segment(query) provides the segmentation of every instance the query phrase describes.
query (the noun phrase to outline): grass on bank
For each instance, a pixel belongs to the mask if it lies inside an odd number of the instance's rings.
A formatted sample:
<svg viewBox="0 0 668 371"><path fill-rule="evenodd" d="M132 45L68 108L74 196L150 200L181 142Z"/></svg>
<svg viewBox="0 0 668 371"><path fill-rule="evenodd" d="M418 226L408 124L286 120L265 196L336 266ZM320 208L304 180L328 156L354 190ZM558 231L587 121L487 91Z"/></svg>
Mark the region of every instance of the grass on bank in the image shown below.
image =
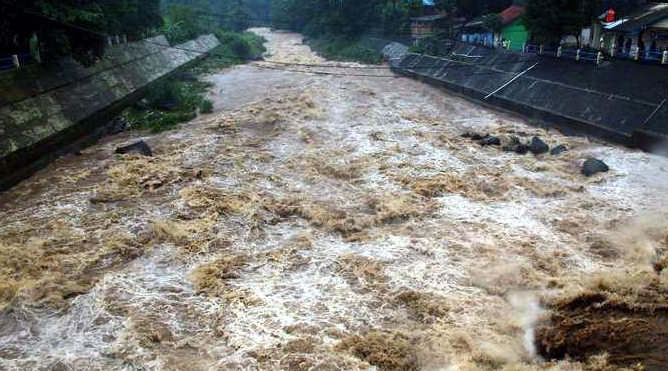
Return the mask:
<svg viewBox="0 0 668 371"><path fill-rule="evenodd" d="M380 64L384 58L381 53L372 49L364 47L359 40L351 40L348 38L336 36L321 36L316 38L309 38L304 41L319 55L327 59L332 60L358 62L368 64Z"/></svg>
<svg viewBox="0 0 668 371"><path fill-rule="evenodd" d="M248 32L239 33L227 31L216 32L221 45L212 50L210 55L186 71L152 84L143 99L124 111L122 115L132 128L141 129L150 129L153 133L171 129L180 123L189 121L197 117L198 113L205 114L213 112L213 102L205 98L205 93L212 84L200 81L199 77L204 74L251 60L260 59L265 50L263 45L264 40L261 36Z"/></svg>

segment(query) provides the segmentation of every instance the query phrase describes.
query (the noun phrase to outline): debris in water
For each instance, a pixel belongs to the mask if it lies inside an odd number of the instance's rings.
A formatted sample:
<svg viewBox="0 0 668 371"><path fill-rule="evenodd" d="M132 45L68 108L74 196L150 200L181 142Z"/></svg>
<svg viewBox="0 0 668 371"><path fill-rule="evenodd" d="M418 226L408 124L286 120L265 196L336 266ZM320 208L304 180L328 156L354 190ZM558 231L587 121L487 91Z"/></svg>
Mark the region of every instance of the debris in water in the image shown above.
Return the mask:
<svg viewBox="0 0 668 371"><path fill-rule="evenodd" d="M607 164L601 160L595 158L591 158L586 160L583 164L582 169L582 173L586 176L590 176L600 172L606 172L610 170Z"/></svg>

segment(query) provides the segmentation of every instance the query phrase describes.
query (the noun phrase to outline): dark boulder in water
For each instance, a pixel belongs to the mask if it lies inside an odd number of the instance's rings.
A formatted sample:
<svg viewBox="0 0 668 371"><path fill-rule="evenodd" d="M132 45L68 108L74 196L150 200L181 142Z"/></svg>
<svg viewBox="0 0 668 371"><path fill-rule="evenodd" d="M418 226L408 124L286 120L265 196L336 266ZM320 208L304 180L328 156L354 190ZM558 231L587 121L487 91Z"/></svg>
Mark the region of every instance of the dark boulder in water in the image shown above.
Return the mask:
<svg viewBox="0 0 668 371"><path fill-rule="evenodd" d="M527 154L529 150L529 146L525 144L520 144L515 148L514 152L518 154L523 155Z"/></svg>
<svg viewBox="0 0 668 371"><path fill-rule="evenodd" d="M118 147L114 153L120 154L137 153L146 156L153 156L152 151L149 145L142 140L130 145L122 147Z"/></svg>
<svg viewBox="0 0 668 371"><path fill-rule="evenodd" d="M529 148L526 144L522 143L519 138L515 136L511 136L508 144L506 144L503 148L504 151L511 152L515 152L515 153L523 155L527 153Z"/></svg>
<svg viewBox="0 0 668 371"><path fill-rule="evenodd" d="M538 137L534 136L531 141L530 145L529 146L529 151L530 151L535 155L541 154L545 153L549 151L549 146L542 140Z"/></svg>
<svg viewBox="0 0 668 371"><path fill-rule="evenodd" d="M488 136L478 141L478 142L481 146L496 145L500 145L501 143L499 138L495 136L489 135Z"/></svg>
<svg viewBox="0 0 668 371"><path fill-rule="evenodd" d="M599 159L592 158L586 160L583 164L582 169L582 173L586 176L590 176L600 172L605 172L609 171L609 166Z"/></svg>
<svg viewBox="0 0 668 371"><path fill-rule="evenodd" d="M561 144L551 149L550 152L551 155L558 155L564 152L568 151L568 149L565 145Z"/></svg>
<svg viewBox="0 0 668 371"><path fill-rule="evenodd" d="M486 133L480 133L467 131L460 136L464 138L469 138L476 141L479 140L481 140L486 138L490 135Z"/></svg>

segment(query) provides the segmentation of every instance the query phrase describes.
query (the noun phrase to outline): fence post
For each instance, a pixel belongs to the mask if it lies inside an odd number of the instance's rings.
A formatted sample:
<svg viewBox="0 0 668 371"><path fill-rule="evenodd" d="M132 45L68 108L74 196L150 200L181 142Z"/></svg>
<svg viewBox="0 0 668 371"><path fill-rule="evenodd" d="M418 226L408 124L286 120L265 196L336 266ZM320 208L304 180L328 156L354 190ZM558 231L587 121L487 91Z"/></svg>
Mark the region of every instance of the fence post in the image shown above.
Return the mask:
<svg viewBox="0 0 668 371"><path fill-rule="evenodd" d="M580 60L580 57L581 49L577 49L576 53L576 57L575 60L578 61Z"/></svg>
<svg viewBox="0 0 668 371"><path fill-rule="evenodd" d="M20 68L20 64L19 60L18 55L12 55L12 59L13 63L16 68Z"/></svg>
<svg viewBox="0 0 668 371"><path fill-rule="evenodd" d="M668 50L667 50L663 52L662 57L662 64L668 64Z"/></svg>
<svg viewBox="0 0 668 371"><path fill-rule="evenodd" d="M603 53L600 51L598 51L596 61L597 66L598 64L599 66L602 61L603 59Z"/></svg>
<svg viewBox="0 0 668 371"><path fill-rule="evenodd" d="M542 44L539 46L539 54L543 54L544 48Z"/></svg>
<svg viewBox="0 0 668 371"><path fill-rule="evenodd" d="M557 58L561 57L562 49L562 48L560 45L557 49Z"/></svg>
<svg viewBox="0 0 668 371"><path fill-rule="evenodd" d="M110 36L107 37L108 46L112 46L113 44L112 37Z"/></svg>

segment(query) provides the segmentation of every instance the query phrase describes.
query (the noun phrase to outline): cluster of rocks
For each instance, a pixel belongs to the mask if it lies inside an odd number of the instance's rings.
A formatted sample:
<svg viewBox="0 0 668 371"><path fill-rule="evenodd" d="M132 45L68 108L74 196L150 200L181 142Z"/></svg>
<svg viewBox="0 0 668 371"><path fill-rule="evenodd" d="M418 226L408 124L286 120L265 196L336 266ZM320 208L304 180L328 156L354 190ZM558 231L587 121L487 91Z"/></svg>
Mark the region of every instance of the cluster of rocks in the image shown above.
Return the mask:
<svg viewBox="0 0 668 371"><path fill-rule="evenodd" d="M537 136L534 136L529 143L523 143L519 137L515 136L510 136L505 142L508 142L502 146L503 151L512 152L523 155L530 152L536 155L544 154L549 152L552 155L558 155L568 150L566 146L562 144L550 149L549 145ZM475 141L482 146L494 145L501 146L502 142L501 138L487 133L483 134L466 132L462 137L469 138Z"/></svg>
<svg viewBox="0 0 668 371"><path fill-rule="evenodd" d="M564 144L560 144L552 148L538 136L533 136L530 142L524 144L518 136L511 136L503 140L499 137L486 133L465 132L461 137L469 138L482 146L501 146L502 150L509 152L514 152L521 155L524 155L530 152L535 155L539 155L548 153L551 155L556 156L569 150ZM609 171L609 167L602 161L598 159L592 158L584 162L582 168L582 173L588 177L596 173Z"/></svg>

